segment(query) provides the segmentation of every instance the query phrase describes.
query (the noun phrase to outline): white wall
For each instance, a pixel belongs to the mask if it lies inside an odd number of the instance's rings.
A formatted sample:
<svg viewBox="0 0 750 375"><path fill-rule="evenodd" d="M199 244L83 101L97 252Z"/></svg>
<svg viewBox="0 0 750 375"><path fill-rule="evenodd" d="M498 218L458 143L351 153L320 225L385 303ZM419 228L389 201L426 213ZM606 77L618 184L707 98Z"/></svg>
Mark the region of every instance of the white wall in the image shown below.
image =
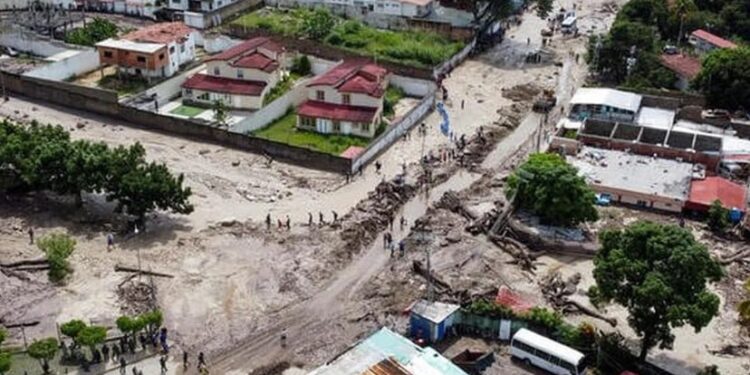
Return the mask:
<svg viewBox="0 0 750 375"><path fill-rule="evenodd" d="M243 42L242 40L238 39L234 39L222 34L217 35L203 35L203 47L205 51L209 54L213 54L218 53L235 46Z"/></svg>
<svg viewBox="0 0 750 375"><path fill-rule="evenodd" d="M177 97L181 94L181 86L187 79L189 77L205 70L205 65L201 65L186 72L175 76L157 85L152 87L145 91L145 95L150 96L154 94L157 94L157 99L160 105L164 104Z"/></svg>
<svg viewBox="0 0 750 375"><path fill-rule="evenodd" d="M54 40L23 29L16 24L8 28L6 23L0 31L0 45L8 47L37 56L47 57L71 50L85 50L85 48L69 45L63 42Z"/></svg>
<svg viewBox="0 0 750 375"><path fill-rule="evenodd" d="M310 79L305 79L297 82L294 88L285 94L259 110L253 113L240 122L233 124L229 131L243 134L263 128L284 115L290 107L295 108L301 104L306 99L305 94L306 86Z"/></svg>
<svg viewBox="0 0 750 375"><path fill-rule="evenodd" d="M389 82L389 84L402 89L407 96L418 97L424 97L434 90L436 87L432 81L397 75L391 75Z"/></svg>
<svg viewBox="0 0 750 375"><path fill-rule="evenodd" d="M199 29L205 29L209 26L206 22L204 15L201 13L191 12L183 11L184 19L184 23L188 26ZM187 7L187 0L182 0L186 3L185 7Z"/></svg>
<svg viewBox="0 0 750 375"><path fill-rule="evenodd" d="M308 55L308 59L310 60L311 64L311 70L312 74L316 76L328 71L334 66L339 64L343 61L334 61L322 59L317 57Z"/></svg>
<svg viewBox="0 0 750 375"><path fill-rule="evenodd" d="M94 49L82 51L58 61L27 72L23 75L39 78L61 81L74 76L90 72L98 68L100 64L98 52Z"/></svg>

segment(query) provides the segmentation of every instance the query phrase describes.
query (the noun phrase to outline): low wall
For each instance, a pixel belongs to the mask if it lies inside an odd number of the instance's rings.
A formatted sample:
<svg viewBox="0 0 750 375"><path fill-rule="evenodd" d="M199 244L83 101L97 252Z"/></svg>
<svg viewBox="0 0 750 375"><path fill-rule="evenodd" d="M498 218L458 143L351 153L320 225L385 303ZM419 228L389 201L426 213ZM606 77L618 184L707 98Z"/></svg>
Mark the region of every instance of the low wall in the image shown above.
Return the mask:
<svg viewBox="0 0 750 375"><path fill-rule="evenodd" d="M2 72L4 82L8 91L67 107L84 110L100 114L117 116L119 107L117 101L118 97L116 92L102 89L85 87L66 83Z"/></svg>
<svg viewBox="0 0 750 375"><path fill-rule="evenodd" d="M185 19L186 24L192 27L200 29L206 29L218 26L232 19L249 10L263 6L263 0L238 0L238 1L210 12L201 13L189 12L190 13ZM201 15L203 19L199 19Z"/></svg>
<svg viewBox="0 0 750 375"><path fill-rule="evenodd" d="M241 43L242 40L232 38L222 34L217 35L203 35L203 47L205 51L209 54L213 54L218 53L235 46Z"/></svg>
<svg viewBox="0 0 750 375"><path fill-rule="evenodd" d="M437 78L446 74L453 70L457 66L467 58L475 46L476 44L476 37L471 42L464 47L461 51L454 55L448 60L439 65L434 69L433 74L433 78L437 79Z"/></svg>
<svg viewBox="0 0 750 375"><path fill-rule="evenodd" d="M98 52L94 49L86 49L71 55L61 60L55 62L27 72L23 75L27 76L52 80L62 81L75 76L91 72L99 68L100 63Z"/></svg>
<svg viewBox="0 0 750 375"><path fill-rule="evenodd" d="M434 94L436 86L432 81L428 80L398 75L393 75L390 79L389 84L402 89L407 96L418 97L423 97Z"/></svg>
<svg viewBox="0 0 750 375"><path fill-rule="evenodd" d="M408 131L415 125L421 121L432 109L435 103L435 88L427 95L421 100L419 104L381 135L370 143L366 149L354 160L351 166L351 173L356 172L360 167L365 165L371 161L392 144L397 141Z"/></svg>
<svg viewBox="0 0 750 375"><path fill-rule="evenodd" d="M7 28L8 24L3 24L3 29L0 33L0 45L8 47L37 56L48 57L77 48L60 41L55 40L49 37L43 36L25 29L18 25L11 25Z"/></svg>
<svg viewBox="0 0 750 375"><path fill-rule="evenodd" d="M230 130L232 132L244 134L260 129L270 124L277 119L285 115L290 107L296 108L306 99L306 86L309 79L298 81L291 90L268 105L253 113L240 122L234 124Z"/></svg>
<svg viewBox="0 0 750 375"><path fill-rule="evenodd" d="M162 105L181 95L181 86L188 78L207 68L203 63L201 65L186 72L178 74L157 85L146 90L142 95L151 96L155 94L160 105Z"/></svg>

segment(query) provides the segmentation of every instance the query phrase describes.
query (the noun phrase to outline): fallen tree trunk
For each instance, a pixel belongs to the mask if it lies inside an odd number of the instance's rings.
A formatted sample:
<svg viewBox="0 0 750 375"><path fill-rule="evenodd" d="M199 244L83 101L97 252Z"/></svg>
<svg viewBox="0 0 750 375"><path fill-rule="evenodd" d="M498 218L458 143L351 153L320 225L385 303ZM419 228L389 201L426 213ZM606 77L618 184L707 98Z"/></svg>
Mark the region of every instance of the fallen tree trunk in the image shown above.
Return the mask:
<svg viewBox="0 0 750 375"><path fill-rule="evenodd" d="M750 248L746 248L738 251L732 255L726 258L720 259L719 258L719 263L722 265L728 265L737 261L740 261L746 258L750 257Z"/></svg>
<svg viewBox="0 0 750 375"><path fill-rule="evenodd" d="M515 262L525 270L533 272L537 267L532 262L536 259L525 251L523 246L519 244L515 241L511 242L507 237L490 234L489 239L502 250L513 257Z"/></svg>
<svg viewBox="0 0 750 375"><path fill-rule="evenodd" d="M114 270L117 272L133 272L152 276L170 278L174 278L174 276L169 274L151 271L145 270L140 270L136 268L124 266L117 264L119 265L115 265Z"/></svg>
<svg viewBox="0 0 750 375"><path fill-rule="evenodd" d="M50 269L50 265L40 265L38 266L28 266L24 267L10 268L14 271L19 271L19 272L23 271L28 272L32 272L45 271Z"/></svg>
<svg viewBox="0 0 750 375"><path fill-rule="evenodd" d="M480 216L471 210L465 207L458 197L455 191L446 191L440 199L436 202L435 207L439 208L443 208L460 215L470 221L474 221Z"/></svg>
<svg viewBox="0 0 750 375"><path fill-rule="evenodd" d="M13 262L0 264L0 267L11 268L19 267L24 266L30 266L47 265L49 264L47 260L48 259L33 259L31 260L24 260Z"/></svg>
<svg viewBox="0 0 750 375"><path fill-rule="evenodd" d="M607 317L577 302L572 300L566 299L564 304L575 307L578 311L594 318L599 319L611 325L612 327L616 327L617 323L616 319Z"/></svg>
<svg viewBox="0 0 750 375"><path fill-rule="evenodd" d="M441 288L445 291L449 291L452 290L451 286L447 283L439 278L433 273L428 273L426 269L425 269L420 261L414 260L412 264L412 268L415 273L423 277L427 280L432 282L436 286Z"/></svg>

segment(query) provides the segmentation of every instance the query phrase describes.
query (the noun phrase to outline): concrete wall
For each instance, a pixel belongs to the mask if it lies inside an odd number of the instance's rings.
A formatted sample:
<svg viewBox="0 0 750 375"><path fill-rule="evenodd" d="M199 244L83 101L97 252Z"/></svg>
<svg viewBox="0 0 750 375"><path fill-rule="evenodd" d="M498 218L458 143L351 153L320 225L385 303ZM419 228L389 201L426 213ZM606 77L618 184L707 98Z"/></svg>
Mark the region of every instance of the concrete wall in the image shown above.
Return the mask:
<svg viewBox="0 0 750 375"><path fill-rule="evenodd" d="M60 81L68 79L68 78L90 72L98 68L100 64L99 59L99 53L94 49L89 49L75 53L75 54L53 63L45 65L27 72L23 75L34 77Z"/></svg>
<svg viewBox="0 0 750 375"><path fill-rule="evenodd" d="M437 66L433 71L433 78L437 79L437 78L450 72L451 71L468 57L471 52L476 44L476 37L464 47L461 51L454 55L448 60Z"/></svg>
<svg viewBox="0 0 750 375"><path fill-rule="evenodd" d="M205 51L209 54L213 54L218 53L235 46L243 42L243 40L231 38L231 37L221 34L217 35L203 35L203 47Z"/></svg>
<svg viewBox="0 0 750 375"><path fill-rule="evenodd" d="M48 37L42 36L24 29L18 25L13 25L3 24L3 28L0 31L0 45L8 47L37 56L48 57L72 50L86 50L87 48L69 45L61 41L55 40Z"/></svg>
<svg viewBox="0 0 750 375"><path fill-rule="evenodd" d="M182 84L191 76L200 72L205 69L205 65L201 65L195 68L194 68L189 71L170 78L148 89L144 92L145 96L151 96L155 94L160 105L165 104L180 95L182 91L181 88Z"/></svg>
<svg viewBox="0 0 750 375"><path fill-rule="evenodd" d="M324 59L314 56L307 56L311 63L311 70L312 74L317 76L326 72L336 65L340 64L343 60L328 60Z"/></svg>
<svg viewBox="0 0 750 375"><path fill-rule="evenodd" d="M190 26L199 29L206 29L220 25L252 9L261 7L263 4L263 0L237 0L229 5L222 4L221 8L208 11L206 10L199 13L195 12L185 12L185 23ZM182 0L186 5L188 0ZM224 3L229 0L221 1Z"/></svg>
<svg viewBox="0 0 750 375"><path fill-rule="evenodd" d="M370 143L366 149L354 160L351 166L351 172L354 173L359 167L367 164L398 140L408 131L425 117L433 108L435 101L435 90L424 97L417 106L412 109L409 113L401 118L398 123L392 125L382 134Z"/></svg>
<svg viewBox="0 0 750 375"><path fill-rule="evenodd" d="M423 97L428 95L436 89L435 83L429 80L421 79L398 75L391 75L389 82L389 84L402 89L407 96L418 97Z"/></svg>
<svg viewBox="0 0 750 375"><path fill-rule="evenodd" d="M296 108L305 100L306 86L310 79L305 79L300 81L288 92L271 103L262 108L231 127L230 131L242 134L246 134L253 131L258 130L270 124L277 119L285 115L290 108Z"/></svg>

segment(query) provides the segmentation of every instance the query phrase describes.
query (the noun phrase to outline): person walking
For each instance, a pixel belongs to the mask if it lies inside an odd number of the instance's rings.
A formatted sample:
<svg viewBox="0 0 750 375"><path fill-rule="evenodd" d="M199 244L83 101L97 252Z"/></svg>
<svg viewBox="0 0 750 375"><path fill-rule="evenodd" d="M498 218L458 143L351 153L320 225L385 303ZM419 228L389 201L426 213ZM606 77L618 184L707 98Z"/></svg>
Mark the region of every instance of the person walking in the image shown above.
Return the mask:
<svg viewBox="0 0 750 375"><path fill-rule="evenodd" d="M403 257L405 252L405 243L403 239L399 241L399 257Z"/></svg>
<svg viewBox="0 0 750 375"><path fill-rule="evenodd" d="M404 216L401 216L400 221L400 230L403 231L405 226L406 226L407 222L407 221Z"/></svg>
<svg viewBox="0 0 750 375"><path fill-rule="evenodd" d="M390 232L385 232L383 236L383 248L387 250L388 249Z"/></svg>
<svg viewBox="0 0 750 375"><path fill-rule="evenodd" d="M102 348L101 351L104 358L105 363L109 361L110 358L109 353L110 355L110 350L109 345L105 343Z"/></svg>
<svg viewBox="0 0 750 375"><path fill-rule="evenodd" d="M333 223L335 224L337 222L338 216L337 212L333 210L332 209Z"/></svg>
<svg viewBox="0 0 750 375"><path fill-rule="evenodd" d="M119 360L120 366L120 373L121 375L125 375L126 373L126 369L127 363L124 357L122 356L121 355Z"/></svg>
<svg viewBox="0 0 750 375"><path fill-rule="evenodd" d="M188 352L185 349L183 352L183 369L186 370L189 364L188 358L189 356Z"/></svg>
<svg viewBox="0 0 750 375"><path fill-rule="evenodd" d="M322 212L319 211L319 223L320 225L324 225L325 224L324 220L324 216L323 216Z"/></svg>
<svg viewBox="0 0 750 375"><path fill-rule="evenodd" d="M110 251L114 245L114 237L112 233L108 233L106 238L107 240L107 250Z"/></svg>
<svg viewBox="0 0 750 375"><path fill-rule="evenodd" d="M198 359L198 363L197 365L199 370L203 367L207 366L206 365L205 357L203 352L199 352Z"/></svg>
<svg viewBox="0 0 750 375"><path fill-rule="evenodd" d="M165 355L162 355L159 360L160 364L161 373L164 374L166 374L168 369L166 364L167 360Z"/></svg>
<svg viewBox="0 0 750 375"><path fill-rule="evenodd" d="M379 160L375 162L376 173L378 173L379 175L382 165Z"/></svg>
<svg viewBox="0 0 750 375"><path fill-rule="evenodd" d="M291 221L289 215L286 215L286 221L285 226L286 224L286 229L289 230L291 229Z"/></svg>
<svg viewBox="0 0 750 375"><path fill-rule="evenodd" d="M267 230L269 230L271 229L271 225L272 221L271 220L271 216L269 212L266 217L266 222Z"/></svg>
<svg viewBox="0 0 750 375"><path fill-rule="evenodd" d="M134 375L138 375L139 373L139 372L136 366L133 366L132 370L132 374Z"/></svg>
<svg viewBox="0 0 750 375"><path fill-rule="evenodd" d="M389 228L392 232L393 228L394 217L392 214L389 219Z"/></svg>
<svg viewBox="0 0 750 375"><path fill-rule="evenodd" d="M282 229L284 225L279 217L277 220L278 229Z"/></svg>
<svg viewBox="0 0 750 375"><path fill-rule="evenodd" d="M311 212L308 212L308 224L311 228L313 224L313 216Z"/></svg>
<svg viewBox="0 0 750 375"><path fill-rule="evenodd" d="M34 231L32 227L29 227L28 232L30 243L30 245L33 245L34 243Z"/></svg>

